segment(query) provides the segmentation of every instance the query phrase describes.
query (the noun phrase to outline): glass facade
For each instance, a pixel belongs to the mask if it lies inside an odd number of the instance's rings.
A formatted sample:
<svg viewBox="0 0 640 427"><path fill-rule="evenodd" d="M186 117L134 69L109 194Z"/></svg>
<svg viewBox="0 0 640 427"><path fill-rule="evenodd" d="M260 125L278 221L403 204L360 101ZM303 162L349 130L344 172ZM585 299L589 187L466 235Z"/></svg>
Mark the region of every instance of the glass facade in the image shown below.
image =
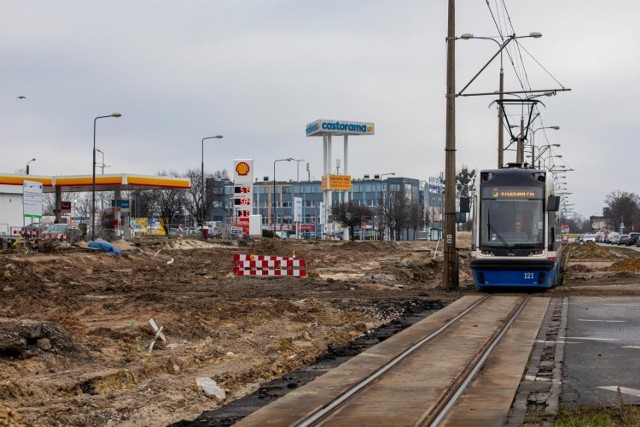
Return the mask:
<svg viewBox="0 0 640 427"><path fill-rule="evenodd" d="M254 183L253 194L253 214L258 214L262 216L262 226L268 230L273 223L284 228L289 228L293 226L294 197L302 198L302 224L309 228L314 229L316 224L319 224L320 204L323 200L323 194L320 181L263 181ZM441 227L441 218L442 194L434 191L422 181L413 178L399 177L389 177L383 180L377 179L361 179L352 181L352 189L349 193L349 200L357 206L362 206L371 209L376 214L380 213L385 202L389 200L389 194L403 193L407 201L411 203L418 203L422 209L423 216L432 226ZM224 184L224 203L218 199L213 211L213 220L231 223L233 208L233 190L234 184L227 180ZM344 203L344 192L332 191L332 205ZM217 180L216 189L224 182ZM225 209L220 209L223 204ZM224 217L220 214L224 211Z"/></svg>

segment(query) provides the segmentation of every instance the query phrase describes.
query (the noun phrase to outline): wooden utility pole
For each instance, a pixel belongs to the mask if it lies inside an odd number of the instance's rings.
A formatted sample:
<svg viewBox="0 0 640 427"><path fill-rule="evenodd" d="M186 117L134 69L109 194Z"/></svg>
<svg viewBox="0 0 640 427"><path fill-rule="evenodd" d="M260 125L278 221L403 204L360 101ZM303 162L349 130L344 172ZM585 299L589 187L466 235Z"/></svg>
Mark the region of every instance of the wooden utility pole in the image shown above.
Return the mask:
<svg viewBox="0 0 640 427"><path fill-rule="evenodd" d="M455 0L448 0L448 22L447 45L447 70L446 121L445 176L445 197L444 258L443 280L445 289L454 290L459 289L459 280L456 247L456 222L455 201L456 179L456 167L455 154L456 150L455 129L455 40Z"/></svg>

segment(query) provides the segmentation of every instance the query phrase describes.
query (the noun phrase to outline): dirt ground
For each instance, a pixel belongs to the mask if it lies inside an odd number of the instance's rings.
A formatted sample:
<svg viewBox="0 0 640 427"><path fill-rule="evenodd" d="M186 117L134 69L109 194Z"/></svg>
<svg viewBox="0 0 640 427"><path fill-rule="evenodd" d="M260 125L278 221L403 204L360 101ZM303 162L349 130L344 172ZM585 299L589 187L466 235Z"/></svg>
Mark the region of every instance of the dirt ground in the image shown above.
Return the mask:
<svg viewBox="0 0 640 427"><path fill-rule="evenodd" d="M0 253L0 426L159 426L197 417L201 412L214 409L256 390L259 386L294 369L311 363L332 345L344 344L402 314L393 303L417 300L438 300L447 305L466 292L474 292L468 267L468 250L461 250L460 292L445 292L439 288L442 274L442 253L433 242L321 242L263 239L242 247L206 243L194 240L146 243L138 248L123 241L114 245L124 252L118 256L87 248L34 245ZM631 286L623 292L636 292L640 259L626 249L612 249L589 244L571 248L564 285L551 290L550 294L594 292L589 286L603 279ZM297 257L307 262L308 278L284 277L270 278L238 277L233 274L233 253ZM196 384L196 378L212 378L224 392L224 397L207 396ZM166 342L156 337L150 318L162 329ZM469 236L460 236L457 244L468 247Z"/></svg>

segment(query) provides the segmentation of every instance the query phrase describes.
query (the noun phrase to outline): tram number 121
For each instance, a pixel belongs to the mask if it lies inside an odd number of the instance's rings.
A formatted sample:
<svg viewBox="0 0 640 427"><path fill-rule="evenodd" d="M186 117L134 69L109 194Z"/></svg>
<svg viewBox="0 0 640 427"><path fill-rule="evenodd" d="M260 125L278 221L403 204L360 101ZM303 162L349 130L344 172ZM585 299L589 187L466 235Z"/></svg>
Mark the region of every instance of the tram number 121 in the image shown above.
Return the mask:
<svg viewBox="0 0 640 427"><path fill-rule="evenodd" d="M534 279L534 273L532 272L524 272L524 279Z"/></svg>

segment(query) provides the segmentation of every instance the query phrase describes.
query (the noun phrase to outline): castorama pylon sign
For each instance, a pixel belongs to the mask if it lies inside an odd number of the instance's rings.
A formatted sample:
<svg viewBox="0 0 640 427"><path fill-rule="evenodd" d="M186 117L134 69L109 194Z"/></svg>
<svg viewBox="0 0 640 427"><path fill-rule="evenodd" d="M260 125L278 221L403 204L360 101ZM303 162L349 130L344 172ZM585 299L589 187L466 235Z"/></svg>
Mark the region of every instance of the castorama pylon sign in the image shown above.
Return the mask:
<svg viewBox="0 0 640 427"><path fill-rule="evenodd" d="M374 135L374 124L367 122L356 122L337 120L330 120L320 119L311 123L306 126L306 136L331 135Z"/></svg>

